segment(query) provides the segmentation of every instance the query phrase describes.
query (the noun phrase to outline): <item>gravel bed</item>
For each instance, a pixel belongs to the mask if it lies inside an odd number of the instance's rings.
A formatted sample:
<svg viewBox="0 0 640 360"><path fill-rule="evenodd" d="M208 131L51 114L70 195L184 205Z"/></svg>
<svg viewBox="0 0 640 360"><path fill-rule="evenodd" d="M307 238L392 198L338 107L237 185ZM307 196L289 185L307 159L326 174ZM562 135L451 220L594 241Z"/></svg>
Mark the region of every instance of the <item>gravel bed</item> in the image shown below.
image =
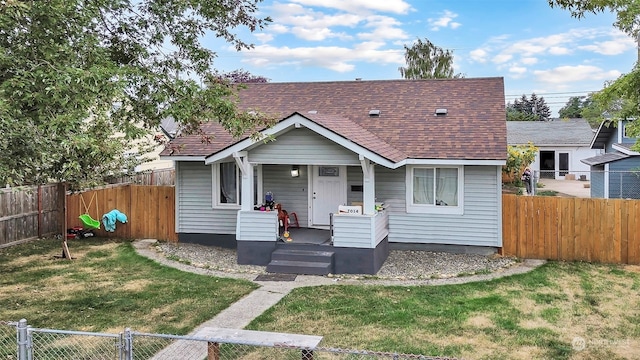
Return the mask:
<svg viewBox="0 0 640 360"><path fill-rule="evenodd" d="M376 275L329 275L333 277L348 278L371 278L409 280L420 279L440 279L479 274L487 274L507 268L517 263L516 259L494 255L457 254L438 252L403 250L391 250L389 256L379 271ZM258 274L265 273L265 266L240 265L236 263L236 250L193 244L185 244L160 243L156 245L156 249L169 259L201 268L232 273L241 273Z"/></svg>

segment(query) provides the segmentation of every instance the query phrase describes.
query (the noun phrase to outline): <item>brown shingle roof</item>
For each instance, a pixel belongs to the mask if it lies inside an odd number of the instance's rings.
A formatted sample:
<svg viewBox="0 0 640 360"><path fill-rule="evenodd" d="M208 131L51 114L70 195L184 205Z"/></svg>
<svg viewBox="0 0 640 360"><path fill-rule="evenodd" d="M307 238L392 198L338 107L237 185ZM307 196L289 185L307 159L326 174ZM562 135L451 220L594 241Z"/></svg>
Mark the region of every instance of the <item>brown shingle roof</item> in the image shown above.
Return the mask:
<svg viewBox="0 0 640 360"><path fill-rule="evenodd" d="M504 86L502 78L465 78L460 79L356 81L326 82L274 83L248 84L246 89L240 91L240 108L247 110L257 110L283 119L297 112L336 133L387 158L395 161L399 158L438 159L506 160L506 121L504 102ZM188 156L205 156L220 151L236 142L216 124L206 124L203 128L204 132L217 134L210 144L203 144L198 136L180 137L173 144L185 146L173 155ZM436 108L446 108L449 112L444 116L435 116ZM369 110L380 110L379 117L369 117ZM318 113L309 114L313 109Z"/></svg>

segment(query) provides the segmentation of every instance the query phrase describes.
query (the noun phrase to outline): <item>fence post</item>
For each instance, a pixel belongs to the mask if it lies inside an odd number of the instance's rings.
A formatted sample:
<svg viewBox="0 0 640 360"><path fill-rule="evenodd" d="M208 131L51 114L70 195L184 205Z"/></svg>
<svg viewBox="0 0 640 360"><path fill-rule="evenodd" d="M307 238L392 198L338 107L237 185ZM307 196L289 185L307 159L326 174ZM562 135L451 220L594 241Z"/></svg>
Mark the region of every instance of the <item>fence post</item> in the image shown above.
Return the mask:
<svg viewBox="0 0 640 360"><path fill-rule="evenodd" d="M18 360L28 360L28 328L26 319L21 319L18 323L17 329L18 335Z"/></svg>
<svg viewBox="0 0 640 360"><path fill-rule="evenodd" d="M124 360L133 360L133 341L132 334L130 328L125 328L124 337Z"/></svg>

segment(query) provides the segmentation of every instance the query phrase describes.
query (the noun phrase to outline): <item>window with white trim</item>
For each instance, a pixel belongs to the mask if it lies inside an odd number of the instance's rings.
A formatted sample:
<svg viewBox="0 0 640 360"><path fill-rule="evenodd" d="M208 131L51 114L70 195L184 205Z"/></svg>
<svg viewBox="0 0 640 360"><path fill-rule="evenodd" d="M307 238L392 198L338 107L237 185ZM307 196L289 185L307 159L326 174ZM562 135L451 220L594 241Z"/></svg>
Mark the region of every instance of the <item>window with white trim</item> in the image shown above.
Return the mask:
<svg viewBox="0 0 640 360"><path fill-rule="evenodd" d="M213 187L215 204L219 206L239 206L241 203L241 173L235 162L227 162L215 164Z"/></svg>
<svg viewBox="0 0 640 360"><path fill-rule="evenodd" d="M235 162L218 163L213 165L213 205L219 207L228 207L239 208L241 204L242 192L242 173ZM254 168L254 203L256 203L260 193L261 185L261 167L257 164Z"/></svg>
<svg viewBox="0 0 640 360"><path fill-rule="evenodd" d="M463 175L463 167L410 166L407 170L407 211L421 213L462 213Z"/></svg>

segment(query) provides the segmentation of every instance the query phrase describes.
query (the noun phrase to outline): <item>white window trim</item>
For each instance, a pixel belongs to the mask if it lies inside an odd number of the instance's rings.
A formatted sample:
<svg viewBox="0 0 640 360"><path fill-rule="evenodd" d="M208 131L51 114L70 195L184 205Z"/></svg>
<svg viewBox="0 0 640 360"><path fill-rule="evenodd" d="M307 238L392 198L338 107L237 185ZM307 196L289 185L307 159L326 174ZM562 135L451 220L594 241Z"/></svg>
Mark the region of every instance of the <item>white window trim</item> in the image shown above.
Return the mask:
<svg viewBox="0 0 640 360"><path fill-rule="evenodd" d="M219 184L220 163L216 163L211 165L212 171L212 208L217 209L235 209L240 210L242 205L238 204L234 204L220 203L219 198L220 191ZM257 172L257 198L259 203L260 203L263 190L263 183L262 164L257 164L259 165L255 165L254 172ZM241 174L239 174L240 170L237 165L235 166L236 172L236 176L241 183L242 179ZM237 198L240 200L240 197Z"/></svg>
<svg viewBox="0 0 640 360"><path fill-rule="evenodd" d="M464 166L453 166L431 165L413 165L411 166L407 166L406 173L406 209L407 213L418 213L441 214L464 214ZM453 168L458 170L458 206L445 206L426 204L413 204L413 170L422 168Z"/></svg>

